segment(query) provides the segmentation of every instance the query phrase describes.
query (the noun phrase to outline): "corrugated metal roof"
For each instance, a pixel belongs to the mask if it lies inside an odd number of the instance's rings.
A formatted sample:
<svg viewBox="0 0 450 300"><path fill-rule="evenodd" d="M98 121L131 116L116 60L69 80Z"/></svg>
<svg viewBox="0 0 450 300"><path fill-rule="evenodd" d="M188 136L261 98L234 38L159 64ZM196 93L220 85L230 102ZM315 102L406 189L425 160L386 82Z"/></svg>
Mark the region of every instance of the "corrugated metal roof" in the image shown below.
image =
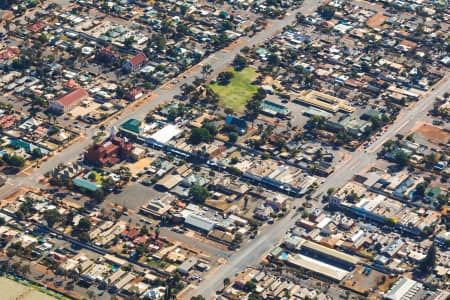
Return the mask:
<svg viewBox="0 0 450 300"><path fill-rule="evenodd" d="M101 185L96 184L92 182L85 180L81 178L75 178L74 180L73 178L73 183L77 186L84 188L90 191L95 191L101 188Z"/></svg>
<svg viewBox="0 0 450 300"><path fill-rule="evenodd" d="M186 217L185 223L189 225L193 226L197 228L208 232L214 229L216 222L207 218L194 214L191 214Z"/></svg>
<svg viewBox="0 0 450 300"><path fill-rule="evenodd" d="M324 254L349 263L351 264L355 264L359 263L360 259L358 257L347 254L327 247L310 241L305 241L302 245L302 247Z"/></svg>

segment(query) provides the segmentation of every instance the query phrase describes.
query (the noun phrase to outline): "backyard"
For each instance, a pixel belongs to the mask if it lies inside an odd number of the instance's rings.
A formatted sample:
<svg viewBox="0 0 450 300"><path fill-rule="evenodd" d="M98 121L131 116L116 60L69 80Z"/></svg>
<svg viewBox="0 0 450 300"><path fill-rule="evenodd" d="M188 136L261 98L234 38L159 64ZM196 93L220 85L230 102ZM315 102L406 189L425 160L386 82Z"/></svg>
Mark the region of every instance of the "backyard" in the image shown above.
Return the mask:
<svg viewBox="0 0 450 300"><path fill-rule="evenodd" d="M210 86L213 91L219 95L220 105L226 108L229 108L236 112L242 113L245 109L245 105L257 90L257 86L250 83L255 79L257 75L256 71L252 68L245 68L240 71L235 71L233 67L227 71L231 71L234 75L229 84L225 85L221 85L218 83L211 84Z"/></svg>

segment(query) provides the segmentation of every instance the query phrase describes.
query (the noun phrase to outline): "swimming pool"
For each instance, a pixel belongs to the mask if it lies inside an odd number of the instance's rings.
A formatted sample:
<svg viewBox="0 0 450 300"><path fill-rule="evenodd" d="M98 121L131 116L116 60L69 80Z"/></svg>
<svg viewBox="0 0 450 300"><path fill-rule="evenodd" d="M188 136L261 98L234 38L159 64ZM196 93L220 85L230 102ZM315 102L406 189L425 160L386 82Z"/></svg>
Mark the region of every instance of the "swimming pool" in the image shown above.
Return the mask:
<svg viewBox="0 0 450 300"><path fill-rule="evenodd" d="M284 253L281 255L281 259L283 260L287 259L287 258L289 254L288 253Z"/></svg>
<svg viewBox="0 0 450 300"><path fill-rule="evenodd" d="M9 152L5 150L1 150L3 151L0 151L0 156L4 156L3 155L8 153Z"/></svg>

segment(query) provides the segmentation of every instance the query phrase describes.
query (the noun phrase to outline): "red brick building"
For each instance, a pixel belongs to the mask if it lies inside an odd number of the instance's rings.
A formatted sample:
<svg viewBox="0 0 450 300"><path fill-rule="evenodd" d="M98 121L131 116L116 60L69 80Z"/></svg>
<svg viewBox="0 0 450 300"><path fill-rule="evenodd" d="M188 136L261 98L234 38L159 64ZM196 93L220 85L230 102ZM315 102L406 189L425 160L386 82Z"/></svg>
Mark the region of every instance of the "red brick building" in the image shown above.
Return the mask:
<svg viewBox="0 0 450 300"><path fill-rule="evenodd" d="M109 45L98 50L96 54L96 59L106 62L113 62L119 59L120 57L119 53L115 50L115 48L110 45Z"/></svg>
<svg viewBox="0 0 450 300"><path fill-rule="evenodd" d="M124 159L130 158L131 151L133 147L132 143L123 141L123 140L117 137L113 137L101 143L96 144L89 148L85 156L85 160L89 163L93 164L100 167L109 166L113 165Z"/></svg>

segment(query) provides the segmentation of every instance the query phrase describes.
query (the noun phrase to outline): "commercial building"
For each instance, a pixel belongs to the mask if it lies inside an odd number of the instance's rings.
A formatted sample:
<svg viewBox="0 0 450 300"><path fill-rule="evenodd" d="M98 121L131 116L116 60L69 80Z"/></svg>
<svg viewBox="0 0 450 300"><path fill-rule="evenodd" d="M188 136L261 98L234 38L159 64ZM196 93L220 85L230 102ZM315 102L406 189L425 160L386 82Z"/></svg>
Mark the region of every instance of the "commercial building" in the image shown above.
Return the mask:
<svg viewBox="0 0 450 300"><path fill-rule="evenodd" d="M165 144L183 132L183 130L182 130L175 125L170 124L163 127L163 128L152 135L151 134L151 139L159 143L164 144Z"/></svg>
<svg viewBox="0 0 450 300"><path fill-rule="evenodd" d="M350 255L322 245L310 241L306 241L301 244L301 251L305 253L311 254L322 259L338 263L340 265L347 267L352 267L360 262L360 258L355 256Z"/></svg>
<svg viewBox="0 0 450 300"><path fill-rule="evenodd" d="M76 106L83 100L87 98L88 94L84 89L80 88L75 88L63 95L58 96L54 100L50 102L50 106L49 108L50 110L61 114L69 111Z"/></svg>
<svg viewBox="0 0 450 300"><path fill-rule="evenodd" d="M168 212L172 207L173 206L169 203L174 199L168 194L166 196L161 198L162 199L155 199L151 200L146 204L139 209L142 214L149 215L159 218Z"/></svg>
<svg viewBox="0 0 450 300"><path fill-rule="evenodd" d="M112 137L99 144L95 144L89 148L85 156L86 161L90 163L98 166L103 167L107 165L113 165L118 162L129 157L133 146L131 142L127 142L117 137Z"/></svg>
<svg viewBox="0 0 450 300"><path fill-rule="evenodd" d="M139 135L141 130L140 125L141 127L141 121L134 119L129 119L121 125L120 124L119 130L124 133L133 136L137 136Z"/></svg>
<svg viewBox="0 0 450 300"><path fill-rule="evenodd" d="M320 277L324 277L331 280L338 282L342 280L349 272L345 270L338 268L320 261L300 254L296 254L295 256L289 256L286 260L287 263L295 267L299 267L315 274Z"/></svg>
<svg viewBox="0 0 450 300"><path fill-rule="evenodd" d="M324 93L312 90L306 90L300 94L297 100L310 106L316 107L334 113L341 111L348 113L352 113L355 109L347 104L347 101Z"/></svg>
<svg viewBox="0 0 450 300"><path fill-rule="evenodd" d="M177 269L177 271L183 275L188 275L190 270L196 265L198 261L197 258L193 257L190 257L190 258L183 262Z"/></svg>
<svg viewBox="0 0 450 300"><path fill-rule="evenodd" d="M185 220L185 224L198 230L207 233L214 229L215 225L216 226L217 222L214 221L204 217L195 214L191 214L187 216Z"/></svg>
<svg viewBox="0 0 450 300"><path fill-rule="evenodd" d="M416 281L403 277L402 276L396 283L385 295L385 299L393 300L414 299L414 296L423 288L422 284Z"/></svg>

